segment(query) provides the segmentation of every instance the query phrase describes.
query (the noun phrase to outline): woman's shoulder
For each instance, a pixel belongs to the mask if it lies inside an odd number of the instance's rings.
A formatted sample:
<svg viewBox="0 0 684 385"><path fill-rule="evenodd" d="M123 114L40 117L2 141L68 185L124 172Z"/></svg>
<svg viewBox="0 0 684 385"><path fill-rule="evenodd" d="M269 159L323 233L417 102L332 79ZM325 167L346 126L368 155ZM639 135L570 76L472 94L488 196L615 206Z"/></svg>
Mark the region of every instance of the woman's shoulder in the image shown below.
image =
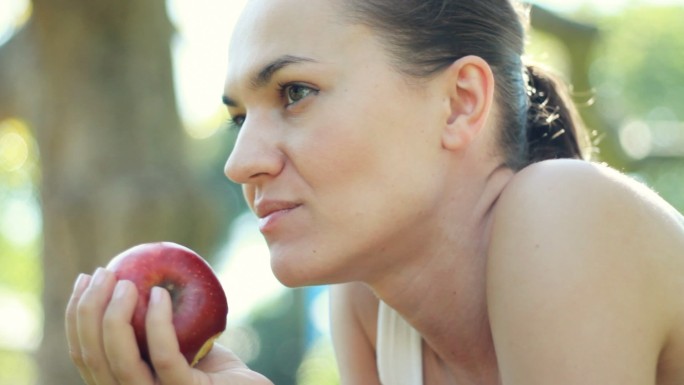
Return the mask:
<svg viewBox="0 0 684 385"><path fill-rule="evenodd" d="M587 259L587 266L603 263L615 269L616 265L642 268L648 266L668 266L684 273L684 223L682 215L653 191L638 181L607 166L579 160L551 160L532 165L518 172L503 191L495 207L490 253L505 250L519 249L529 247L535 250L546 246L547 258L570 258L574 261Z"/></svg>
<svg viewBox="0 0 684 385"><path fill-rule="evenodd" d="M684 320L684 228L680 215L654 192L631 178L606 166L578 160L552 160L532 165L518 172L503 191L495 208L488 256L487 289L494 338L511 345L526 344L537 354L533 357L522 355L521 351L511 350L512 361L525 359L554 366L555 347L576 346L564 352L581 361L600 351L593 359L599 362L606 353L623 356L616 362L634 363L635 370L640 365L653 364L664 345L675 341L680 350L684 345L684 329L680 326ZM641 367L640 373L648 376L648 367ZM537 342L533 336L544 337ZM606 373L607 367L596 372ZM618 352L621 348L632 353Z"/></svg>
<svg viewBox="0 0 684 385"><path fill-rule="evenodd" d="M566 159L558 159L535 163L516 173L502 193L497 204L496 212L516 214L518 217L526 215L556 215L566 223L581 220L587 226L612 222L612 227L629 229L630 220L636 220L636 225L657 224L671 228L673 233L684 233L684 217L655 192L633 178L605 165L580 160Z"/></svg>
<svg viewBox="0 0 684 385"><path fill-rule="evenodd" d="M534 163L516 173L503 193L509 194L520 189L543 187L550 188L559 184L566 188L571 188L566 192L598 192L607 189L629 191L643 199L651 200L658 199L656 194L635 179L605 164L582 160L572 159L554 159Z"/></svg>

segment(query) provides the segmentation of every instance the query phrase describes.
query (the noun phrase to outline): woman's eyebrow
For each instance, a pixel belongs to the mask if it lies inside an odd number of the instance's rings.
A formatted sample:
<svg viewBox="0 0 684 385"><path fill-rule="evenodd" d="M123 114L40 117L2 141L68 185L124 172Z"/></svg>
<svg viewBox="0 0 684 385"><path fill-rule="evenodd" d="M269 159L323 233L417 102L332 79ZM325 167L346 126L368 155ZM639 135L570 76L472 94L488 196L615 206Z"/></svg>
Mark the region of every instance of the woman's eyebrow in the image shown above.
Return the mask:
<svg viewBox="0 0 684 385"><path fill-rule="evenodd" d="M223 97L222 95L222 103L228 107L238 107L238 102L226 95L224 95Z"/></svg>
<svg viewBox="0 0 684 385"><path fill-rule="evenodd" d="M276 72L290 65L305 62L314 62L316 61L310 58L288 55L284 55L272 61L266 65L252 78L250 83L253 88L256 89L263 87L269 83Z"/></svg>
<svg viewBox="0 0 684 385"><path fill-rule="evenodd" d="M315 60L310 58L290 55L284 55L270 62L265 66L251 78L250 83L251 88L255 90L264 87L269 84L275 74L280 70L290 65L305 62L316 62ZM237 107L239 102L227 95L222 96L223 104L229 107Z"/></svg>

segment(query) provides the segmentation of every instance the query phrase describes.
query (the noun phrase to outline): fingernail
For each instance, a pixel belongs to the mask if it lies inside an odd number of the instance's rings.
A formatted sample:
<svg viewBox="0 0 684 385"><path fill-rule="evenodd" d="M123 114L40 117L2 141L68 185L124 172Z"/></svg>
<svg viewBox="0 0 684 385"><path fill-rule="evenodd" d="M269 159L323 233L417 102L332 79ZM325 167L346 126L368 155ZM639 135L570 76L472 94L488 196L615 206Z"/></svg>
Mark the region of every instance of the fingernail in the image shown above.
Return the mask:
<svg viewBox="0 0 684 385"><path fill-rule="evenodd" d="M97 268L96 272L94 274L92 283L97 286L102 285L104 282L106 278L106 270L103 268Z"/></svg>
<svg viewBox="0 0 684 385"><path fill-rule="evenodd" d="M119 299L126 295L127 292L129 288L129 285L124 281L118 281L115 287L114 293L113 294L113 298L115 299Z"/></svg>
<svg viewBox="0 0 684 385"><path fill-rule="evenodd" d="M157 304L161 302L163 288L157 286L153 286L151 290L150 299L150 303L155 304Z"/></svg>
<svg viewBox="0 0 684 385"><path fill-rule="evenodd" d="M86 287L89 282L91 277L88 275L81 273L77 278L74 285L74 292L81 291Z"/></svg>

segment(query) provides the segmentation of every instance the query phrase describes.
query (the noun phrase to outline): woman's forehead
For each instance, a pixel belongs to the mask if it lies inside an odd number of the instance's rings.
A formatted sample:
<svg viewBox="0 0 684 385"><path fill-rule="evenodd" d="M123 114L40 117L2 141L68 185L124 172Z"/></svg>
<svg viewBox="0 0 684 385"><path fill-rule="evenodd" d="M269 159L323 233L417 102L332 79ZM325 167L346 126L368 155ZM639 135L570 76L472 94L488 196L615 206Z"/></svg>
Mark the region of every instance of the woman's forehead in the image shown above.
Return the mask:
<svg viewBox="0 0 684 385"><path fill-rule="evenodd" d="M316 34L324 31L340 23L335 20L341 20L339 7L333 5L335 0L251 0L245 6L237 22L233 35L239 38L252 35L256 32L260 34L269 33L278 35L289 32L298 32L304 30Z"/></svg>
<svg viewBox="0 0 684 385"><path fill-rule="evenodd" d="M363 47L363 41L368 39L370 32L368 28L343 22L343 18L338 13L339 7L333 6L334 0L252 0L247 5L234 30L229 51L228 83L235 83L247 78L253 78L265 67L279 58L286 57L306 58L312 62L329 63L347 60L346 56L354 55L353 51Z"/></svg>
<svg viewBox="0 0 684 385"><path fill-rule="evenodd" d="M231 58L249 55L253 56L260 52L265 52L271 54L275 51L280 50L276 55L298 53L293 51L300 51L306 48L313 49L327 38L334 38L336 26L330 20L332 16L330 7L326 7L327 0L306 1L302 0L253 0L247 4L234 29L231 41L229 54Z"/></svg>

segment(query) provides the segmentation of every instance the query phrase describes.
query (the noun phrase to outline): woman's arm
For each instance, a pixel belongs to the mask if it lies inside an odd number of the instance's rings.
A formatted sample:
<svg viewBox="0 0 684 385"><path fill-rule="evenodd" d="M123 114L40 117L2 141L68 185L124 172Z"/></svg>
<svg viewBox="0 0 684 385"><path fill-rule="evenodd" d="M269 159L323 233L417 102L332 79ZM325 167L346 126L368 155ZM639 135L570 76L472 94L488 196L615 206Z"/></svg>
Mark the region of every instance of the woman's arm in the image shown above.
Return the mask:
<svg viewBox="0 0 684 385"><path fill-rule="evenodd" d="M331 322L332 336L342 385L380 385L378 377L375 354L375 330L377 322L378 301L372 292L364 285L357 283L348 283L331 287Z"/></svg>
<svg viewBox="0 0 684 385"><path fill-rule="evenodd" d="M634 385L655 384L659 354L671 329L674 315L668 270L676 256L671 253L673 239L667 240L668 220L651 197L613 173L588 163L570 161L566 162L547 162L522 171L502 195L497 209L488 266L488 303L495 346L504 385L574 385L597 384Z"/></svg>

